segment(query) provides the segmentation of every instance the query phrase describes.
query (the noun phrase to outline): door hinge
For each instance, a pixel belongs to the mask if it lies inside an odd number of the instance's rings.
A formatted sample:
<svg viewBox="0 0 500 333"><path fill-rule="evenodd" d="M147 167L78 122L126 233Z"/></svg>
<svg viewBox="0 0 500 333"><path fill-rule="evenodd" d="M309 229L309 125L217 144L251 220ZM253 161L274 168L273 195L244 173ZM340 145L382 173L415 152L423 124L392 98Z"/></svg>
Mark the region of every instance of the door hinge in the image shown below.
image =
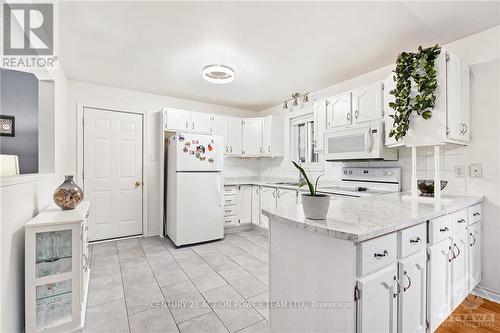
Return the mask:
<svg viewBox="0 0 500 333"><path fill-rule="evenodd" d="M430 253L427 253L427 261L430 261L431 260L431 256Z"/></svg>
<svg viewBox="0 0 500 333"><path fill-rule="evenodd" d="M425 325L427 330L428 329L430 328L430 325L428 321L426 319Z"/></svg>
<svg viewBox="0 0 500 333"><path fill-rule="evenodd" d="M84 118L82 116L82 128L84 125Z"/></svg>
<svg viewBox="0 0 500 333"><path fill-rule="evenodd" d="M360 291L357 285L355 285L354 290L354 301L358 301L360 298Z"/></svg>
<svg viewBox="0 0 500 333"><path fill-rule="evenodd" d="M82 169L82 181L84 178L84 171Z"/></svg>
<svg viewBox="0 0 500 333"><path fill-rule="evenodd" d="M381 83L381 89L384 90L385 88L385 87L384 83Z"/></svg>
<svg viewBox="0 0 500 333"><path fill-rule="evenodd" d="M449 61L450 57L450 56L447 52L445 55L445 60L448 61Z"/></svg>

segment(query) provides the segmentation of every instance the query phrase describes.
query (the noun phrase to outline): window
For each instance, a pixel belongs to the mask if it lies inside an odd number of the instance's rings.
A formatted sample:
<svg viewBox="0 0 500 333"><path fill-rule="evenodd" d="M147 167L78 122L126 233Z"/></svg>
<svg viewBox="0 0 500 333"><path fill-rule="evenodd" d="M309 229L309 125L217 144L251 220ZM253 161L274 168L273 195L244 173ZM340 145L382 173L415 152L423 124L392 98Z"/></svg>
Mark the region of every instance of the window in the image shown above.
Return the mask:
<svg viewBox="0 0 500 333"><path fill-rule="evenodd" d="M315 151L314 130L314 119L313 115L308 115L290 119L290 155L292 159L299 162L307 169L318 168L322 168L321 157L319 153Z"/></svg>

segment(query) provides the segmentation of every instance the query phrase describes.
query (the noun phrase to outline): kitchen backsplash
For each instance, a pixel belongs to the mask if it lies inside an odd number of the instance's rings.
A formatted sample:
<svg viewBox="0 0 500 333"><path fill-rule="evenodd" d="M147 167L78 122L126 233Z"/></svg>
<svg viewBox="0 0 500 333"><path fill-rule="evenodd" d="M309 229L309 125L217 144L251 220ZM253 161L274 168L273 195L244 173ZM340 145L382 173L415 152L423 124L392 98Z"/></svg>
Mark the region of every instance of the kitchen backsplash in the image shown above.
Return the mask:
<svg viewBox="0 0 500 333"><path fill-rule="evenodd" d="M411 150L408 148L399 148L399 160L391 162L387 161L361 162L324 162L324 171L309 171L315 177L324 173L323 181L328 182L340 181L341 177L341 171L342 167L385 167L398 166L402 168L402 185L403 191L410 191L411 167ZM457 178L454 173L455 166L463 166L467 175L468 165L472 162L465 159L467 147L448 145L444 149L440 148L441 170L441 178L448 181L447 186L442 193L455 194L462 194L466 193L466 178ZM259 159L259 177L268 177L298 178L298 173L287 159L283 158L265 159ZM434 179L434 151L433 147L417 148L417 175L419 179ZM245 163L241 164L247 168L253 168L254 164L250 165ZM230 172L234 175L238 174L237 169Z"/></svg>

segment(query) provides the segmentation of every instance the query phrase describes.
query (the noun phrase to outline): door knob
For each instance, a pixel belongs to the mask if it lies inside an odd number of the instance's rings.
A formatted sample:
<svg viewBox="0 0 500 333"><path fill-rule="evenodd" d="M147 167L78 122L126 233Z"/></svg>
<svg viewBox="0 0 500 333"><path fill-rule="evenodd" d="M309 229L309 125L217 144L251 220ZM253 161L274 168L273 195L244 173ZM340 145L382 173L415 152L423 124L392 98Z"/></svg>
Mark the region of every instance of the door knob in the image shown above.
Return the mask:
<svg viewBox="0 0 500 333"><path fill-rule="evenodd" d="M136 188L140 186L141 184L141 182L140 181L136 181L135 184L135 186Z"/></svg>

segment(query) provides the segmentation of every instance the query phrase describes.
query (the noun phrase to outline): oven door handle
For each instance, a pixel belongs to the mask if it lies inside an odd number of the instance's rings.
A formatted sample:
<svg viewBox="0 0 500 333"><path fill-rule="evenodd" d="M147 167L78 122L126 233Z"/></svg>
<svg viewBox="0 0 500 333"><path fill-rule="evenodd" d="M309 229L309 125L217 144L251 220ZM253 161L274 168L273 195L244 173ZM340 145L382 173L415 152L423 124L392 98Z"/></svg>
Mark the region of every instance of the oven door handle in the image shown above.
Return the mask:
<svg viewBox="0 0 500 333"><path fill-rule="evenodd" d="M365 134L365 151L366 153L370 153L371 151L371 126Z"/></svg>

